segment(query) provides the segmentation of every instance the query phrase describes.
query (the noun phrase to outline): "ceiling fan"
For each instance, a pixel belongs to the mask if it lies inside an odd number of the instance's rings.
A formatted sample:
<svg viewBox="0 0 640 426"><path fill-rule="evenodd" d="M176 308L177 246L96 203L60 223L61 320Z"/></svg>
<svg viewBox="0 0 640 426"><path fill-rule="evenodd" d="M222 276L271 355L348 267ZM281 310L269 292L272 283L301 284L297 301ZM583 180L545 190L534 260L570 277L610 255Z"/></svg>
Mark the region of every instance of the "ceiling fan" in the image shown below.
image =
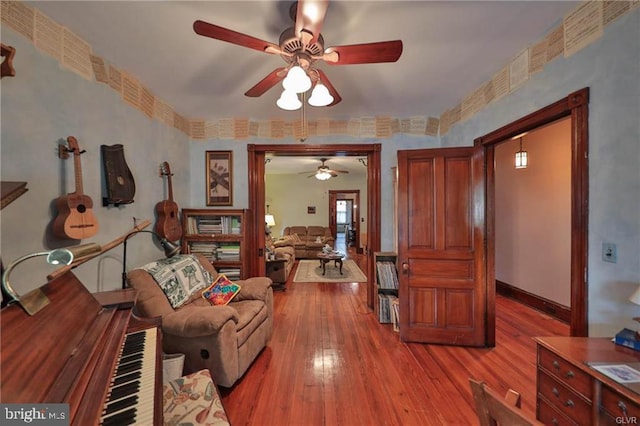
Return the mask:
<svg viewBox="0 0 640 426"><path fill-rule="evenodd" d="M341 97L324 72L315 66L318 61L323 61L331 65L339 65L394 62L399 59L403 48L402 41L398 40L348 45L325 47L321 30L328 5L328 0L299 0L291 5L289 13L295 24L281 33L278 45L213 24L198 20L193 23L194 31L199 35L254 49L269 54L279 54L286 63L286 66L277 68L246 92L245 95L251 97L259 97L282 80L286 90L288 82L294 79L289 70L301 68L308 79L304 90L297 88L295 93L303 93L314 87L309 103L315 106L331 106L341 102ZM322 90L321 86L325 87L331 96L324 105L312 102L316 87ZM298 109L300 105L295 108L283 106L278 101L278 105L285 109Z"/></svg>
<svg viewBox="0 0 640 426"><path fill-rule="evenodd" d="M322 164L314 171L308 171L298 173L303 174L311 173L308 178L312 177L316 177L316 179L321 180L327 180L333 177L337 177L339 173L349 173L349 171L343 170L337 170L331 169L324 163L328 160L326 158L322 158L318 160L320 160Z"/></svg>

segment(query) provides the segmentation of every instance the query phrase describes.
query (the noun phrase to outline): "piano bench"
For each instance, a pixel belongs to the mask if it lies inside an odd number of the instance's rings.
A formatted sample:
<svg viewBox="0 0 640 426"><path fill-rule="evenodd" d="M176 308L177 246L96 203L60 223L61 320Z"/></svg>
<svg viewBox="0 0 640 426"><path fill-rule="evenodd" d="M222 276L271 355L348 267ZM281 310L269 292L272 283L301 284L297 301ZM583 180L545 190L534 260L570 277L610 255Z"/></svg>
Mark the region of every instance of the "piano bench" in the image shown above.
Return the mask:
<svg viewBox="0 0 640 426"><path fill-rule="evenodd" d="M209 370L204 369L170 381L163 385L163 425L194 424L192 425L230 425L222 404L221 398L216 386L211 377Z"/></svg>

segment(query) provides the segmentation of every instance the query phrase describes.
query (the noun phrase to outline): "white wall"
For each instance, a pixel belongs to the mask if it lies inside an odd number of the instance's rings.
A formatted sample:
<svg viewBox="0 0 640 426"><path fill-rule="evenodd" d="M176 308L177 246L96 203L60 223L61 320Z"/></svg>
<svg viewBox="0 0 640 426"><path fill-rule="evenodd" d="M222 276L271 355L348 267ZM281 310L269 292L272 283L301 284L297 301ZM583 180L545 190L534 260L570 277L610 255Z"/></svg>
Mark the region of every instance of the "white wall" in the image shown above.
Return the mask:
<svg viewBox="0 0 640 426"><path fill-rule="evenodd" d="M523 138L523 149L528 152L529 164L527 168L517 170L514 166L514 157L519 148L519 140L512 140L497 145L495 151L495 279L565 306L570 306L571 281L571 119L565 119L527 134Z"/></svg>

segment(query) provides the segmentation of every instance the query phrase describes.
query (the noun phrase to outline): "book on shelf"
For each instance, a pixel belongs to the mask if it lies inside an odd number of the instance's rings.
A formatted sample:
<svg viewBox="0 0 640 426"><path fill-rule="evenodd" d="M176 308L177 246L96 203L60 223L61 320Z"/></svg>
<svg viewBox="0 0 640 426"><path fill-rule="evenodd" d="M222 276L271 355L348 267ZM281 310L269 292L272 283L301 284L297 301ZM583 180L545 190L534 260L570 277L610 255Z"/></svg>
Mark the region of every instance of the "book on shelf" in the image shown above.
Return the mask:
<svg viewBox="0 0 640 426"><path fill-rule="evenodd" d="M634 349L635 350L640 350L640 340L635 332L629 329L625 328L617 333L614 338L614 342L619 345Z"/></svg>
<svg viewBox="0 0 640 426"><path fill-rule="evenodd" d="M233 281L234 280L240 280L241 278L240 269L236 268L217 268L217 270L220 274L224 274L227 278Z"/></svg>
<svg viewBox="0 0 640 426"><path fill-rule="evenodd" d="M378 282L381 289L397 290L399 286L395 263L390 261L377 261L376 266L378 274Z"/></svg>
<svg viewBox="0 0 640 426"><path fill-rule="evenodd" d="M380 323L393 323L393 314L394 307L393 306L394 301L398 298L394 295L382 294L378 294L379 310L378 309L379 319L378 317Z"/></svg>
<svg viewBox="0 0 640 426"><path fill-rule="evenodd" d="M194 234L219 235L226 234L241 234L241 218L237 216L189 216L187 219L187 234Z"/></svg>

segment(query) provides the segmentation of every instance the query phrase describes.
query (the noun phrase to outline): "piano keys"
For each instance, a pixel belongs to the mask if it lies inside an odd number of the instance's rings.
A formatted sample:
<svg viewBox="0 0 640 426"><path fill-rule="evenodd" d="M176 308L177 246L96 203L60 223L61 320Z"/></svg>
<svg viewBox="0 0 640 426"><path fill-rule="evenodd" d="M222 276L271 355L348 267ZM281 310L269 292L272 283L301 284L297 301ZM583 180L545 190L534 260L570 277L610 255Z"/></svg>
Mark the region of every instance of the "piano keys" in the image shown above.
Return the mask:
<svg viewBox="0 0 640 426"><path fill-rule="evenodd" d="M153 400L153 395L155 379L155 367L156 329L148 329L141 331L127 334L121 350L114 375L110 383L107 399L102 412L101 424L105 426L139 424L143 425L152 424L153 420L153 405L145 402Z"/></svg>
<svg viewBox="0 0 640 426"><path fill-rule="evenodd" d="M44 285L41 289L50 299L50 304L33 316L28 316L19 305L11 305L0 311L2 330L0 338L0 362L3 370L0 379L0 401L4 403L68 403L71 425L126 424L162 425L162 337L159 320L138 319L132 312L136 292L130 289L92 295L72 273L68 272Z"/></svg>

